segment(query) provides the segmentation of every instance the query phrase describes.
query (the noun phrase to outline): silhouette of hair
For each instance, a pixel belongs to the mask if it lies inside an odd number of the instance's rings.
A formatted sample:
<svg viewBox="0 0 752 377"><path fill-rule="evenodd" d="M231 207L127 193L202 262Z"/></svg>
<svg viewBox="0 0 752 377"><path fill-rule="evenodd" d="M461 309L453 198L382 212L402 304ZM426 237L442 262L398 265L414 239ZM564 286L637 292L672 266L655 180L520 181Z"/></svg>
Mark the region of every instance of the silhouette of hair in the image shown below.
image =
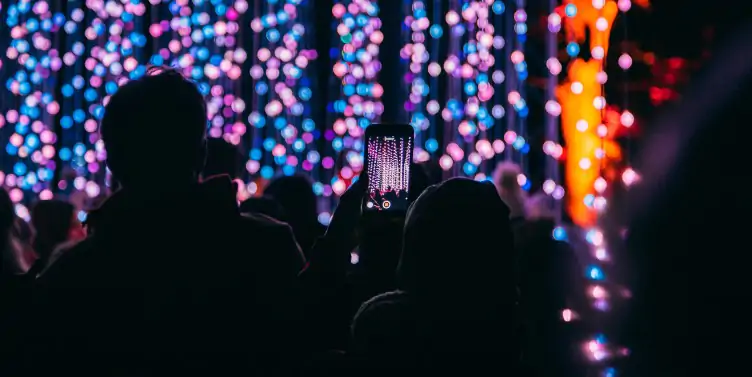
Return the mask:
<svg viewBox="0 0 752 377"><path fill-rule="evenodd" d="M276 200L268 196L263 196L261 197L254 197L247 199L240 204L240 211L243 213L256 213L265 215L281 221L286 221L283 208Z"/></svg>
<svg viewBox="0 0 752 377"><path fill-rule="evenodd" d="M73 205L61 200L47 200L38 202L32 207L31 218L31 222L35 232L33 247L42 260L47 260L55 248L63 242L67 241L75 209Z"/></svg>
<svg viewBox="0 0 752 377"><path fill-rule="evenodd" d="M184 180L195 175L203 167L205 150L205 139L207 119L205 101L197 87L178 72L167 68L152 67L142 78L128 82L119 88L106 105L100 128L100 132L108 153L107 163L114 176L123 186L148 184L169 179Z"/></svg>
<svg viewBox="0 0 752 377"><path fill-rule="evenodd" d="M239 166L240 154L238 148L234 145L220 138L208 138L206 144L206 162L202 174L204 178L216 175L228 175L233 179L237 177L239 172Z"/></svg>
<svg viewBox="0 0 752 377"><path fill-rule="evenodd" d="M453 178L440 184L429 187L408 210L405 227L403 249L397 272L400 288L412 293L431 295L441 295L462 292L488 293L487 289L494 289L496 297L512 297L515 293L515 260L512 231L509 219L509 210L499 196L492 184L461 178Z"/></svg>

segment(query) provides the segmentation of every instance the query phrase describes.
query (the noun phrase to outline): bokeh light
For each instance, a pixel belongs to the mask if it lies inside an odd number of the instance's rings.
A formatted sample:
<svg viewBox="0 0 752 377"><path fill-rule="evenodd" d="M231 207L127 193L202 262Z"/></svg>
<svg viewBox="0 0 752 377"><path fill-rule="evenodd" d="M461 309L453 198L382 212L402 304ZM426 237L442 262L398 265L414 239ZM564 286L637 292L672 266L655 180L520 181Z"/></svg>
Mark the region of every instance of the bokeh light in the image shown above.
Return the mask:
<svg viewBox="0 0 752 377"><path fill-rule="evenodd" d="M335 20L335 32L330 55L333 61L332 74L334 96L327 106L330 128L325 131L324 137L334 157L328 156L323 158L322 168L332 170L331 180L320 188L326 196L333 194L341 195L363 168L363 136L366 128L379 120L384 108L381 98L385 89L377 81L382 67L379 57L379 49L384 37L381 28L380 9L376 1L358 0L336 1L332 9L332 14Z"/></svg>
<svg viewBox="0 0 752 377"><path fill-rule="evenodd" d="M311 78L318 56L310 37L313 12L300 4L302 0L267 0L262 12L250 21L254 48L249 74L253 88L249 105L251 110L247 118L252 134L246 169L251 176L269 180L280 173L290 176L298 171L305 173L318 180L318 173L321 159L316 147L316 140L320 137L316 122L312 115L312 101L314 94ZM259 187L251 182L247 187L249 195L255 194ZM236 127L243 128L242 122Z"/></svg>
<svg viewBox="0 0 752 377"><path fill-rule="evenodd" d="M486 179L502 152L511 150L525 153L529 150L521 123L529 112L520 85L528 77L523 46L527 31L525 9L508 9L504 2L489 0L482 1L436 2L415 0L406 2L406 16L403 23L403 32L406 42L399 53L405 67L403 81L410 89L403 106L404 113L416 130L416 160L423 161L433 157L448 174ZM506 125L501 125L505 116L507 120ZM506 154L512 159L512 151Z"/></svg>
<svg viewBox="0 0 752 377"><path fill-rule="evenodd" d="M208 136L223 139L238 146L248 157L246 178L270 178L277 174L292 174L298 169L311 172L315 178L320 159L315 149L316 123L311 117L313 92L308 73L315 68L317 54L306 34L314 17L311 7L302 6L302 0L149 0L38 1L19 0L5 3L4 25L0 27L1 68L5 84L0 111L0 134L6 142L0 172L1 183L22 193L12 195L18 202L52 198L51 192L96 197L106 192L107 172L104 162L106 154L98 135L98 124L108 99L122 84L145 74L149 65L173 67L195 82L207 100ZM251 194L257 190L255 183L242 185L241 192Z"/></svg>

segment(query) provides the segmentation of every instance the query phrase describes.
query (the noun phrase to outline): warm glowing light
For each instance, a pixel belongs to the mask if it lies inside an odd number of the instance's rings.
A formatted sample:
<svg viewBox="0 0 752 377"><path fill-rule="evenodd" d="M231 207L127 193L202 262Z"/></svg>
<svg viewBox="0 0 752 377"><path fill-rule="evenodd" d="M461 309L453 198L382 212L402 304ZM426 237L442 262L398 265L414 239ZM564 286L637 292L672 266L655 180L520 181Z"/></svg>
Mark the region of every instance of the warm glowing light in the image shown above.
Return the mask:
<svg viewBox="0 0 752 377"><path fill-rule="evenodd" d="M567 2L576 7L576 15L566 18L568 35L571 40L581 43L585 41L586 28L589 32L590 50L596 52L588 62L580 58L575 58L568 67L567 78L557 89L556 96L561 107L562 132L567 146L567 157L565 168L568 195L567 209L574 222L581 226L594 226L597 213L596 208L605 208L605 201L600 199L590 204L585 199L597 189L606 187L601 183L596 186L596 179L600 177L601 164L592 163L593 160L605 158L607 163L621 159L620 147L611 139L612 133L604 132L600 126L603 122L602 111L606 106L602 86L606 78L603 73L602 63L608 53L610 31L618 10L616 2L612 0L572 0Z"/></svg>

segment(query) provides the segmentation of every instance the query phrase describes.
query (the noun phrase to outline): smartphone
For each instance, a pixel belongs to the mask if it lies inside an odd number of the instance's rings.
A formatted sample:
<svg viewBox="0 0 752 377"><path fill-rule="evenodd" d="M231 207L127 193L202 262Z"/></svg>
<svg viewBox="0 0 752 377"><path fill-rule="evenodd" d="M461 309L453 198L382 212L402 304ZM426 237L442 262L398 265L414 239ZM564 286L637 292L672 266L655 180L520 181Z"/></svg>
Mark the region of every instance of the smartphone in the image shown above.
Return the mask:
<svg viewBox="0 0 752 377"><path fill-rule="evenodd" d="M376 213L381 212L399 213L407 210L410 191L410 171L413 157L414 135L414 128L408 124L387 125L383 124L373 124L366 129L365 138L365 168L367 173L368 185L367 195L364 204L364 212Z"/></svg>

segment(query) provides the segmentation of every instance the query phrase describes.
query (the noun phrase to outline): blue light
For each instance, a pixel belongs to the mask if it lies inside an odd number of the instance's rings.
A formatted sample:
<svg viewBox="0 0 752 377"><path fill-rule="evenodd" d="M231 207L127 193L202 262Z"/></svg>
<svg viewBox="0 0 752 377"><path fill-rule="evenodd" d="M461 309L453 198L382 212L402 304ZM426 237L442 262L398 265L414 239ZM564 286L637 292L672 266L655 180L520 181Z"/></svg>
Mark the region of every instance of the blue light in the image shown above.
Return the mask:
<svg viewBox="0 0 752 377"><path fill-rule="evenodd" d="M513 147L518 150L522 149L525 145L526 144L526 140L521 136L517 136L517 137L513 143Z"/></svg>
<svg viewBox="0 0 752 377"><path fill-rule="evenodd" d="M261 95L265 95L268 91L268 85L264 82L257 82L255 86L255 90L257 94Z"/></svg>
<svg viewBox="0 0 752 377"><path fill-rule="evenodd" d="M342 150L343 146L343 142L341 138L335 138L332 142L332 148L336 151L338 151Z"/></svg>
<svg viewBox="0 0 752 377"><path fill-rule="evenodd" d="M263 148L267 151L271 151L274 147L276 145L276 141L275 140L271 138L268 138L264 140L263 144Z"/></svg>
<svg viewBox="0 0 752 377"><path fill-rule="evenodd" d="M605 275L603 271L597 266L590 265L587 269L587 277L592 280L598 281L602 281L605 280Z"/></svg>
<svg viewBox="0 0 752 377"><path fill-rule="evenodd" d="M567 46L566 49L567 53L570 57L574 57L578 55L580 52L580 47L578 43L574 42L570 42Z"/></svg>
<svg viewBox="0 0 752 377"><path fill-rule="evenodd" d="M60 149L60 150L58 153L59 156L62 161L68 161L70 160L72 156L72 151L68 148L64 147Z"/></svg>
<svg viewBox="0 0 752 377"><path fill-rule="evenodd" d="M39 139L36 134L31 134L27 136L25 140L25 144L31 149L35 149L39 146L40 142Z"/></svg>
<svg viewBox="0 0 752 377"><path fill-rule="evenodd" d="M437 140L433 139L428 139L425 143L425 147L428 152L433 153L437 151L439 147L439 144Z"/></svg>
<svg viewBox="0 0 752 377"><path fill-rule="evenodd" d="M13 156L17 155L18 151L18 148L12 144L8 143L7 145L6 143L6 151L8 154L9 155Z"/></svg>
<svg viewBox="0 0 752 377"><path fill-rule="evenodd" d="M315 122L311 119L308 118L303 120L302 127L304 131L309 132L315 130Z"/></svg>
<svg viewBox="0 0 752 377"><path fill-rule="evenodd" d="M437 24L430 26L430 34L433 38L437 39L442 37L443 35L443 30L441 26Z"/></svg>
<svg viewBox="0 0 752 377"><path fill-rule="evenodd" d="M464 84L464 90L466 95L471 96L475 95L477 92L477 87L474 82L469 81Z"/></svg>
<svg viewBox="0 0 752 377"><path fill-rule="evenodd" d="M13 170L15 175L16 174L17 176L21 176L27 173L27 169L26 165L19 161L15 164Z"/></svg>
<svg viewBox="0 0 752 377"><path fill-rule="evenodd" d="M577 13L577 7L573 4L567 4L565 7L565 13L567 17L575 17Z"/></svg>
<svg viewBox="0 0 752 377"><path fill-rule="evenodd" d="M275 29L271 29L266 32L266 37L269 42L275 43L279 41L280 35L279 31Z"/></svg>
<svg viewBox="0 0 752 377"><path fill-rule="evenodd" d="M66 84L62 86L61 91L62 95L66 97L70 97L72 96L74 92L74 88L70 85L68 84Z"/></svg>
<svg viewBox="0 0 752 377"><path fill-rule="evenodd" d="M560 241L567 241L568 239L567 233L565 229L562 227L558 226L554 228L553 233L552 235L555 240Z"/></svg>
<svg viewBox="0 0 752 377"><path fill-rule="evenodd" d="M60 125L65 129L68 129L72 127L73 125L73 119L69 116L63 116L60 121Z"/></svg>
<svg viewBox="0 0 752 377"><path fill-rule="evenodd" d="M475 173L477 170L477 166L469 162L465 162L463 166L463 170L466 175L470 175L475 174Z"/></svg>
<svg viewBox="0 0 752 377"><path fill-rule="evenodd" d="M495 14L499 15L505 12L505 5L502 1L498 0L494 2L492 6L492 10Z"/></svg>
<svg viewBox="0 0 752 377"><path fill-rule="evenodd" d="M309 151L307 155L307 160L315 164L319 162L320 160L320 154L316 151Z"/></svg>
<svg viewBox="0 0 752 377"><path fill-rule="evenodd" d="M327 213L320 213L318 216L318 220L322 225L327 226L329 225L331 219L331 215ZM321 195L321 193L317 193L317 195ZM323 189L321 191L323 194Z"/></svg>
<svg viewBox="0 0 752 377"><path fill-rule="evenodd" d="M268 166L263 166L260 171L262 178L266 179L270 179L272 178L274 174L274 170L272 167Z"/></svg>

